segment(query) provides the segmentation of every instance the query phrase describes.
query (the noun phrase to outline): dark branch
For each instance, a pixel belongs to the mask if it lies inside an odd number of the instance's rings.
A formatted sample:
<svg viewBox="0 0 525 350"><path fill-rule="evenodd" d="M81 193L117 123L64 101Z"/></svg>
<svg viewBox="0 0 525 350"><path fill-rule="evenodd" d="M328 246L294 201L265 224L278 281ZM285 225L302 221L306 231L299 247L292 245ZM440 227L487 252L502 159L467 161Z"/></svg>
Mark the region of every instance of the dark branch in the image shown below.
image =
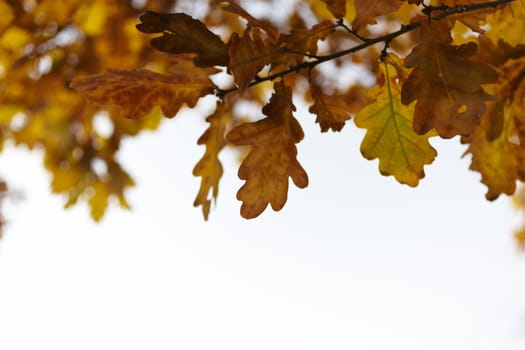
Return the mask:
<svg viewBox="0 0 525 350"><path fill-rule="evenodd" d="M382 53L386 53L387 48L391 41L400 36L419 28L424 22L417 22L406 25L402 25L399 30L379 37L367 39L363 38L364 42L353 47L327 55L321 56L313 56L315 60L304 62L281 71L264 77L259 77L248 85L250 87L266 81L272 81L283 77L291 73L298 72L304 69L311 70L318 65L359 51L379 43L384 43L384 47ZM515 0L498 0L494 1L465 5L460 5L452 7L440 8L425 6L423 12L428 15L428 20L437 21L454 15L467 13L489 8L497 8L513 2ZM221 99L228 94L238 90L238 86L227 89L216 89L216 95ZM354 32L340 21L336 24L348 30L355 35ZM432 12L440 12L432 16Z"/></svg>

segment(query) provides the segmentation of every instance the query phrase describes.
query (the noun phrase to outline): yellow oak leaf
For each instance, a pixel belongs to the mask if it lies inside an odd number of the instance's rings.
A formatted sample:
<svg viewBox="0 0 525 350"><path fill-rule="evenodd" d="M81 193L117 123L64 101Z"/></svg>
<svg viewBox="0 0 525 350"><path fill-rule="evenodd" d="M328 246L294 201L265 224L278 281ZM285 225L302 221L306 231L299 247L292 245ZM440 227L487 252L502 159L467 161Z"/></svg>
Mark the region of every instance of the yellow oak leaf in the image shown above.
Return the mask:
<svg viewBox="0 0 525 350"><path fill-rule="evenodd" d="M414 68L403 85L401 96L402 103L406 105L416 100L414 120L414 130L419 134L424 134L434 128L442 138L450 138L456 135L470 135L478 125L480 116L486 111L485 102L492 98L484 91L482 85L495 82L498 76L495 70L485 63L469 60L477 51L477 45L472 42L458 46L448 44L451 40L450 31L440 23L426 22L421 25L422 40L405 59L405 67Z"/></svg>
<svg viewBox="0 0 525 350"><path fill-rule="evenodd" d="M516 180L525 181L525 121L523 117L525 113L525 59L510 60L499 68L500 74L500 79L494 87L497 100L490 103L487 114L483 118L479 126L471 136L462 138L462 142L470 145L465 153L470 153L472 157L470 169L479 172L482 176L481 180L488 188L486 195L487 200L493 200L503 193L511 195L516 191ZM497 134L493 131L495 119L501 119Z"/></svg>
<svg viewBox="0 0 525 350"><path fill-rule="evenodd" d="M358 31L364 28L368 25L377 23L376 17L390 14L398 9L402 4L402 0L355 0L354 4L355 8L356 16L352 23L351 22L353 31Z"/></svg>
<svg viewBox="0 0 525 350"><path fill-rule="evenodd" d="M486 16L486 20L490 27L486 34L486 36L496 43L500 40L503 40L507 43L513 46L516 46L520 44L525 44L525 0L517 0L519 1L514 1Z"/></svg>
<svg viewBox="0 0 525 350"><path fill-rule="evenodd" d="M223 42L221 38L209 30L202 22L182 13L163 14L149 11L140 17L141 23L137 25L137 29L144 33L161 33L164 35L151 40L152 46L161 51L171 53L195 53L197 56L194 60L195 65L200 67L217 66L226 66L229 60L227 45Z"/></svg>
<svg viewBox="0 0 525 350"><path fill-rule="evenodd" d="M437 154L435 150L428 142L430 135L417 135L412 128L412 121L414 109L413 105L407 106L403 105L400 100L401 88L399 81L404 73L399 65L396 67L384 62L378 74L377 81L378 85L373 92L376 98L356 114L354 121L358 127L368 129L361 145L361 151L364 157L370 160L379 158L379 169L382 175L393 175L397 181L414 187L418 185L419 179L424 177L424 165L431 164Z"/></svg>
<svg viewBox="0 0 525 350"><path fill-rule="evenodd" d="M292 103L292 90L281 82L274 84L275 90L268 104L264 106L263 113L268 117L255 122L241 124L227 134L227 140L234 145L251 145L251 150L241 165L238 172L239 179L247 180L237 193L237 198L242 201L241 214L244 218L254 218L261 214L269 203L274 211L280 210L284 205L287 199L289 176L297 187L302 188L308 186L308 176L296 158L297 150L295 144L303 140L304 134L300 125L293 115L295 107Z"/></svg>
<svg viewBox="0 0 525 350"><path fill-rule="evenodd" d="M310 112L317 115L316 121L320 126L322 132L327 132L330 128L334 131L340 131L344 126L346 121L351 119L350 108L342 96L334 95L326 95L319 86L311 84L311 90L312 96L314 100L314 104L309 109Z"/></svg>
<svg viewBox="0 0 525 350"><path fill-rule="evenodd" d="M515 193L517 180L525 180L525 167L523 166L525 158L525 150L521 147L517 141L517 127L514 119L510 117L513 109L505 108L505 121L502 132L496 139L489 141L487 138L487 124L484 119L473 135L468 138L469 146L466 152L472 155L470 169L481 173L481 182L487 186L488 190L485 197L489 200L494 200L498 198L500 194L504 193L509 195Z"/></svg>
<svg viewBox="0 0 525 350"><path fill-rule="evenodd" d="M199 139L197 143L206 146L205 153L193 169L193 176L201 176L201 182L199 190L194 202L194 206L202 206L202 212L206 221L209 215L211 201L210 194L216 200L218 193L219 185L219 181L223 173L222 165L218 157L219 153L223 148L226 143L225 136L226 129L229 125L232 119L231 112L231 106L224 103L217 103L216 111L205 120L210 124L208 128Z"/></svg>
<svg viewBox="0 0 525 350"><path fill-rule="evenodd" d="M200 97L213 93L214 87L207 75L210 71L196 68L192 70L180 71L167 75L157 73L147 70L136 70L128 71L110 70L104 74L73 80L71 87L88 94L89 99L93 102L100 105L118 107L126 118L140 119L149 114L156 105L160 106L165 117L174 117L184 103L191 108L196 104Z"/></svg>

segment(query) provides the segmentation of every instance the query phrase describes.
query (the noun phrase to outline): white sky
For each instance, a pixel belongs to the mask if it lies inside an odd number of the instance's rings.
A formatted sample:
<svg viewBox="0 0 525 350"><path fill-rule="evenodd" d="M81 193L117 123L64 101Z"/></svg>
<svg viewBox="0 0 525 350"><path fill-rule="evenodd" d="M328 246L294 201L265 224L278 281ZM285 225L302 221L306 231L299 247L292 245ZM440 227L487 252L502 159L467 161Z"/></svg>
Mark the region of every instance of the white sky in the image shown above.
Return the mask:
<svg viewBox="0 0 525 350"><path fill-rule="evenodd" d="M299 146L299 158L309 174L310 184L304 191L291 187L288 203L280 213L269 211L251 222L240 218L235 193L240 185L232 155L223 157L226 170L217 207L207 224L192 204L199 182L190 172L204 150L195 143L205 127L201 117L187 113L165 122L160 130L126 142L121 153L123 163L135 177L139 186L128 194L134 210L126 212L113 207L100 225L92 224L85 206L63 211L61 198L49 196L48 176L43 172L38 154L9 149L0 156L0 170L13 186L24 190L28 199L8 208L10 223L0 245L0 350L43 349L63 350L80 349L288 350L292 349L427 350L517 350L525 347L525 256L519 254L511 237L520 219L505 197L493 203L484 201L485 188L479 182L479 175L468 171L468 159L460 159L463 149L454 141L436 142L439 155L416 190L396 183L393 178L379 175L376 161L365 161L358 151L363 132L350 124L339 134L321 134L311 115L301 108L296 115L305 129L306 138Z"/></svg>

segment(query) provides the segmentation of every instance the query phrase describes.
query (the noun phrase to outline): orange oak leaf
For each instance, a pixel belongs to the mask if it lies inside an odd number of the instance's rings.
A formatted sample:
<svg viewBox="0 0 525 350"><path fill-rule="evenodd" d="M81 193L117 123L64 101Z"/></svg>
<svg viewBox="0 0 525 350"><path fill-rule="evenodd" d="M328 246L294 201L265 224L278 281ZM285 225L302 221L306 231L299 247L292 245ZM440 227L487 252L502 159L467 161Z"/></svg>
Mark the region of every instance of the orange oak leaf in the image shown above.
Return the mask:
<svg viewBox="0 0 525 350"><path fill-rule="evenodd" d="M296 107L292 103L292 90L279 81L275 86L275 91L268 104L264 106L263 111L267 118L254 122L242 124L230 131L227 136L227 140L234 145L248 145L252 147L249 153L239 169L238 175L240 179L246 180L245 184L241 187L237 194L237 198L242 201L241 214L244 218L254 218L261 214L269 203L274 211L280 210L284 205L287 199L289 177L291 177L295 185L300 188L308 186L308 176L296 158L297 150L295 144L301 141L304 136L301 126L292 114Z"/></svg>
<svg viewBox="0 0 525 350"><path fill-rule="evenodd" d="M161 33L164 35L151 40L152 46L159 50L164 52L177 54L184 53L195 53L197 56L194 60L195 65L201 67L218 66L227 66L229 59L227 46L220 37L213 33L201 22L183 13L176 13L164 14L148 11L140 17L141 23L136 26L138 30L144 33Z"/></svg>
<svg viewBox="0 0 525 350"><path fill-rule="evenodd" d="M344 126L346 121L351 118L350 109L346 102L341 96L324 94L320 87L312 84L311 89L312 96L314 100L314 104L309 109L310 112L317 115L316 121L320 126L322 132L327 132L330 128L334 131L340 131Z"/></svg>
<svg viewBox="0 0 525 350"><path fill-rule="evenodd" d="M346 0L322 0L326 5L328 9L332 14L335 18L344 18L346 14Z"/></svg>
<svg viewBox="0 0 525 350"><path fill-rule="evenodd" d="M149 114L154 107L159 105L165 117L174 117L184 103L191 108L196 104L200 97L213 93L214 87L207 75L211 70L193 69L179 72L168 75L161 74L146 70L121 71L117 70L110 70L104 74L77 79L71 83L71 87L88 94L89 100L97 104L110 107L118 107L126 118L139 119Z"/></svg>
<svg viewBox="0 0 525 350"><path fill-rule="evenodd" d="M202 211L206 221L208 218L211 204L210 191L214 201L217 198L220 178L222 177L223 171L222 165L218 157L219 153L223 148L226 143L225 136L226 129L229 125L231 121L231 106L224 103L217 103L216 111L205 120L210 124L208 128L202 135L197 142L200 145L206 145L205 153L193 169L193 176L201 176L201 184L197 195L194 202L194 206L202 206Z"/></svg>
<svg viewBox="0 0 525 350"><path fill-rule="evenodd" d="M402 0L355 0L354 4L355 6L356 15L355 19L351 23L353 30L358 31L364 28L368 25L377 23L377 17L389 14L396 11L402 4Z"/></svg>
<svg viewBox="0 0 525 350"><path fill-rule="evenodd" d="M468 59L477 52L477 45L471 42L458 46L448 44L451 40L449 32L440 23L431 22L422 24L422 42L412 50L405 60L405 66L413 69L403 86L401 96L402 103L407 105L416 100L414 120L414 130L422 135L434 128L442 138L450 138L456 135L466 135L471 134L479 123L479 118L486 110L485 102L491 98L480 85L495 82L498 76L495 70L483 62L475 62Z"/></svg>
<svg viewBox="0 0 525 350"><path fill-rule="evenodd" d="M234 80L238 87L241 94L249 85L252 81L263 68L263 67L272 62L272 57L276 50L276 45L269 40L263 31L256 27L249 27L240 38L236 32L230 38L230 45L229 50L230 60L228 67L234 76Z"/></svg>

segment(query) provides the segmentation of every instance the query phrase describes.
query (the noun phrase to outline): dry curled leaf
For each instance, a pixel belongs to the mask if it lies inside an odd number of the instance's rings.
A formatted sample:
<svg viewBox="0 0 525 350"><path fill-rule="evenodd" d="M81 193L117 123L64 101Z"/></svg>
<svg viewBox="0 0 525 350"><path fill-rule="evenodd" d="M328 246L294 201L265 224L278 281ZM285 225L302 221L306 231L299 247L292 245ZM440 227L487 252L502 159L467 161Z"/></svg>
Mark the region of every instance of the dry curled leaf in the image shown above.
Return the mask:
<svg viewBox="0 0 525 350"><path fill-rule="evenodd" d="M217 199L219 183L223 173L222 165L218 157L219 153L226 144L225 135L226 129L229 125L231 121L231 106L224 103L217 103L215 112L206 119L209 124L209 126L199 139L197 143L206 146L205 153L193 169L193 176L201 176L201 182L199 190L194 202L194 206L201 206L204 217L207 221L209 215L211 200L210 195L215 200Z"/></svg>

